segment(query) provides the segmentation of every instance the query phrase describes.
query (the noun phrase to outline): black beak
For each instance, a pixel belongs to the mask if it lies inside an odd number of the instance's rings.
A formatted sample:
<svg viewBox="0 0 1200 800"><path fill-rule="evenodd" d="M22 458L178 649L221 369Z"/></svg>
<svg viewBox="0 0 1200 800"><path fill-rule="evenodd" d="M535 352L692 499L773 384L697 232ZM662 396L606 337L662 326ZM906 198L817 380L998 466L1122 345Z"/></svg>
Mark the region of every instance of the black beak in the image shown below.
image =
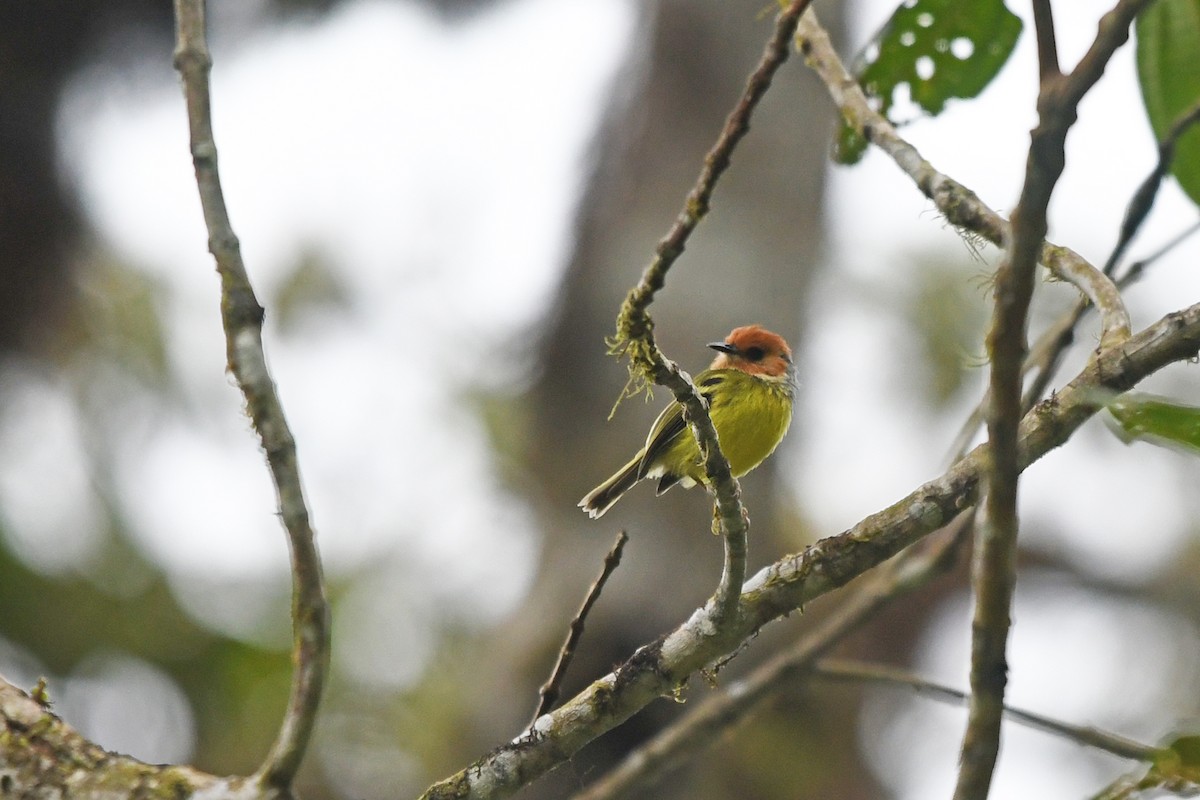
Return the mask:
<svg viewBox="0 0 1200 800"><path fill-rule="evenodd" d="M736 354L740 351L734 346L725 342L714 342L706 344L706 346L717 351L729 354Z"/></svg>

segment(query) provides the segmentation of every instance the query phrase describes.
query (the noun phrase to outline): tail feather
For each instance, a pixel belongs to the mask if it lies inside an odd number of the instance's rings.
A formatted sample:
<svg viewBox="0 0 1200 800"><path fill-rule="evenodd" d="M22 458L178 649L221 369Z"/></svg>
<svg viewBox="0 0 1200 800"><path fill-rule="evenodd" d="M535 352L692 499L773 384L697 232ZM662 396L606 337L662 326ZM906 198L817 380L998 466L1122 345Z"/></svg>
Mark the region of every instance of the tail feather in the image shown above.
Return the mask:
<svg viewBox="0 0 1200 800"><path fill-rule="evenodd" d="M602 516L627 491L640 479L639 472L643 455L640 453L615 474L587 494L578 504L591 518L596 519Z"/></svg>

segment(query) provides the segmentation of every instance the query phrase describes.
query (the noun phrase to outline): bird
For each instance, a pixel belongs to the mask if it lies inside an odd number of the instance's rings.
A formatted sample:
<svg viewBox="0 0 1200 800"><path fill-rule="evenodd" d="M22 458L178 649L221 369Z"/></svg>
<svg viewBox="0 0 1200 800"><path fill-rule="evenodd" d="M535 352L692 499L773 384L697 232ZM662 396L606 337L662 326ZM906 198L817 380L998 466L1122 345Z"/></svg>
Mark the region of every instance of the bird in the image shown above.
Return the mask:
<svg viewBox="0 0 1200 800"><path fill-rule="evenodd" d="M790 427L795 389L795 372L791 351L784 338L756 324L734 328L724 340L706 345L718 353L709 368L698 374L693 383L705 400L723 452L735 477L740 477L755 468L776 449ZM675 400L662 411L652 426L643 447L622 468L582 498L577 505L593 519L601 518L633 485L644 479L658 479L658 496L677 484L687 488L708 483L698 445L683 417L683 407Z"/></svg>

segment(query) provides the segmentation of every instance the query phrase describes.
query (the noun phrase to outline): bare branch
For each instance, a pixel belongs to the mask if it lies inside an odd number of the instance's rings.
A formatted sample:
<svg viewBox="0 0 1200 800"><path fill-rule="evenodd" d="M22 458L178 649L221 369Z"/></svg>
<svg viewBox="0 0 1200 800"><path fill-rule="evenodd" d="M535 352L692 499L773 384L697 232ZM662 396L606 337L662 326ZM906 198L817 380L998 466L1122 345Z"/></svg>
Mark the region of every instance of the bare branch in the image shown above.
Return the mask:
<svg viewBox="0 0 1200 800"><path fill-rule="evenodd" d="M1142 182L1128 205L1120 230L1118 240L1105 266L1105 273L1111 275L1152 208L1162 181L1170 171L1174 159L1175 145L1179 138L1200 120L1200 100L1174 120L1167 134L1158 144L1158 160L1150 175Z"/></svg>
<svg viewBox="0 0 1200 800"><path fill-rule="evenodd" d="M693 758L716 742L718 738L751 716L769 699L806 674L815 661L885 605L923 586L952 567L957 553L970 534L976 517L974 508L956 518L942 537L910 547L878 570L825 621L782 654L765 663L746 678L726 687L721 694L711 697L691 713L627 755L617 767L577 796L573 800L614 800L645 791L688 758ZM955 456L955 461L966 455L965 443Z"/></svg>
<svg viewBox="0 0 1200 800"><path fill-rule="evenodd" d="M607 580L619 565L624 546L628 540L628 535L622 530L604 560L601 573L592 584L580 609L570 623L568 635L561 648L554 668L550 677L539 690L540 700L530 724L532 726L538 718L550 710L558 699L562 681L574 655L575 649L583 632L586 619L592 607L600 595Z"/></svg>
<svg viewBox="0 0 1200 800"><path fill-rule="evenodd" d="M1036 257L1047 230L1046 209L1053 188L1065 164L1063 144L1067 127L1048 124L1046 114L1033 133L1025 184L1012 221L1012 239L995 277L993 316L987 337L990 362L989 402L986 415L991 459L984 476L986 501L976 540L971 578L975 590L970 679L972 692L966 732L963 741L955 800L984 800L987 796L998 752L1004 693L1007 681L1006 651L1012 597L1015 587L1018 522L1017 499L1019 478L1018 427L1022 414L1022 366L1026 353L1026 325L1037 263Z"/></svg>
<svg viewBox="0 0 1200 800"><path fill-rule="evenodd" d="M217 167L217 152L212 129L209 77L211 62L206 39L204 0L175 0L177 39L174 61L182 80L188 115L191 152L212 255L215 259L221 285L221 312L227 347L227 364L245 398L246 408L266 455L290 549L294 589L292 606L294 671L289 703L278 735L256 777L263 787L284 790L290 786L309 741L328 668L329 648L329 618L320 561L302 487L295 445L265 359L262 338L263 311L253 291L227 211Z"/></svg>
<svg viewBox="0 0 1200 800"><path fill-rule="evenodd" d="M1174 236L1149 255L1130 265L1129 269L1125 271L1118 281L1123 286L1139 278L1144 271L1155 262L1166 255L1192 236L1200 231L1200 221L1192 223L1182 231Z"/></svg>
<svg viewBox="0 0 1200 800"><path fill-rule="evenodd" d="M1101 78L1115 52L1128 41L1132 24L1137 15L1154 0L1118 0L1114 7L1100 19L1097 34L1088 50L1065 79L1057 82L1052 88L1053 94L1061 94L1053 101L1064 111L1070 110L1072 117L1081 100Z"/></svg>
<svg viewBox="0 0 1200 800"><path fill-rule="evenodd" d="M676 691L693 673L733 650L767 623L793 611L875 567L942 526L976 503L989 452L982 444L940 476L839 535L823 539L801 553L788 556L763 569L745 583L738 608L730 623L715 630L710 614L700 611L665 637L638 649L626 663L536 722L534 729L428 789L423 798L504 798L569 759L589 741L620 724L653 700ZM1200 304L1171 314L1119 345L1102 349L1073 380L1027 415L1020 426L1018 464L1023 468L1063 443L1098 410L1098 388L1121 393L1169 363L1194 358L1200 350Z"/></svg>

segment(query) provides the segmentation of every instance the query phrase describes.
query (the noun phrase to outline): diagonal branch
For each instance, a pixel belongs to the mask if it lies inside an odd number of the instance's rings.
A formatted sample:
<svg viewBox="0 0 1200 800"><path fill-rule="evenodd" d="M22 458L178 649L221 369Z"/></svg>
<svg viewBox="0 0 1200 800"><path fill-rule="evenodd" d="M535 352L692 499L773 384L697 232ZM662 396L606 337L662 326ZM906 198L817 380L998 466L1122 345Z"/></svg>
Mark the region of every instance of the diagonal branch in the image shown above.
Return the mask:
<svg viewBox="0 0 1200 800"><path fill-rule="evenodd" d="M797 46L805 55L809 65L825 83L843 118L866 139L890 156L950 222L961 229L980 235L995 245L1002 246L1011 236L1009 223L979 199L971 190L939 171L899 134L890 122L873 108L858 84L845 68L825 31L811 12L803 17L797 31ZM1101 314L1101 346L1111 346L1126 340L1130 330L1129 316L1117 287L1107 275L1069 249L1045 242L1039 257L1055 277L1074 284ZM1023 368L1026 372L1038 363L1043 366L1037 381L1048 382L1052 371L1049 367L1073 336L1074 328L1087 305L1081 303L1042 338ZM986 393L980 409L966 424L953 450L958 450L971 438L990 399ZM1025 405L1039 398L1045 387L1027 393Z"/></svg>
<svg viewBox="0 0 1200 800"><path fill-rule="evenodd" d="M654 700L677 690L693 673L734 650L766 624L788 614L870 570L941 527L976 502L990 452L982 444L940 476L839 535L823 539L801 553L785 557L748 579L731 622L714 632L711 617L701 611L661 639L639 648L627 662L539 720L533 730L484 756L465 769L427 789L424 799L504 798L569 759L592 739L615 727ZM1200 351L1200 308L1199 304L1169 315L1120 345L1102 348L1085 368L1052 398L1038 405L1024 418L1019 431L1018 464L1022 469L1068 440L1075 430L1099 410L1097 389L1122 393L1167 364L1194 358Z"/></svg>
<svg viewBox="0 0 1200 800"><path fill-rule="evenodd" d="M809 674L815 662L889 603L918 589L951 568L956 554L969 532L973 513L960 515L945 536L930 543L930 547L909 549L873 574L870 581L859 587L826 619L787 649L755 668L751 674L724 687L722 691L707 698L696 709L630 753L615 768L571 800L617 800L628 797L650 796L652 787L688 759L694 759L765 705L771 698Z"/></svg>
<svg viewBox="0 0 1200 800"><path fill-rule="evenodd" d="M570 623L567 637L560 649L555 665L549 678L539 689L539 701L530 723L531 727L539 717L551 709L560 696L561 685L584 630L585 622L608 580L619 565L624 547L628 540L628 534L622 529L604 560L601 572L590 588L579 610Z"/></svg>
<svg viewBox="0 0 1200 800"><path fill-rule="evenodd" d="M1200 99L1174 119L1167 133L1158 144L1158 159L1153 170L1140 185L1129 204L1120 229L1118 240L1104 268L1106 274L1113 274L1120 260L1152 208L1163 180L1169 173L1174 160L1175 146L1179 138L1200 121Z"/></svg>
<svg viewBox="0 0 1200 800"><path fill-rule="evenodd" d="M264 449L277 496L279 512L288 537L294 586L292 599L294 672L289 702L279 733L256 777L264 789L288 790L309 742L328 667L329 651L329 618L319 557L302 487L295 445L265 359L262 340L263 308L259 305L241 256L239 243L230 222L220 182L212 127L209 76L212 62L206 42L205 0L175 0L177 36L174 64L181 75L188 114L191 153L212 255L215 259L221 285L221 313L227 348L227 364L245 398L246 409Z"/></svg>

